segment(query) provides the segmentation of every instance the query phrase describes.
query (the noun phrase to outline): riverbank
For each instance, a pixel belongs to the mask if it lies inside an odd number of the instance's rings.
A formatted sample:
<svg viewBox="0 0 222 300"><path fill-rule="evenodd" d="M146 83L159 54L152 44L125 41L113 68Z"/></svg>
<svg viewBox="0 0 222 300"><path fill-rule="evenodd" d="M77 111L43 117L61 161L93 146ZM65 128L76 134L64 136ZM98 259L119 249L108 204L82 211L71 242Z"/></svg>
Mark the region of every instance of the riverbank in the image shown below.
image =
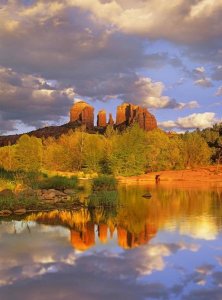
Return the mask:
<svg viewBox="0 0 222 300"><path fill-rule="evenodd" d="M153 172L146 174L135 176L128 177L124 177L120 176L117 178L120 183L131 184L138 184L155 183L155 179L157 175L159 175L160 183L180 183L199 184L210 183L214 184L215 183L222 186L222 165L218 166L209 166L205 167L182 170L175 170L165 171Z"/></svg>

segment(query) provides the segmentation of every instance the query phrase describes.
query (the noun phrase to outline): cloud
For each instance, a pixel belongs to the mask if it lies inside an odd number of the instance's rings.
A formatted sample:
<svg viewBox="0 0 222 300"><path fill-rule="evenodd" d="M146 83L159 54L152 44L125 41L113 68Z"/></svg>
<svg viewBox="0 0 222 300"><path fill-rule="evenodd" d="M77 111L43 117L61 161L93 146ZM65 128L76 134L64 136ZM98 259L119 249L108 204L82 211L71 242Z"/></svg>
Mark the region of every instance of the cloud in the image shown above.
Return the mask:
<svg viewBox="0 0 222 300"><path fill-rule="evenodd" d="M178 118L176 121L169 120L169 121L160 122L158 125L163 128L168 129L176 128L185 129L197 129L195 128L203 129L209 127L210 127L215 123L219 122L220 121L216 118L216 114L212 112L207 112L203 113L196 113L183 117Z"/></svg>
<svg viewBox="0 0 222 300"><path fill-rule="evenodd" d="M74 98L74 92L73 88L62 88L49 82L38 76L22 74L18 74L10 69L0 68L0 83L1 87L0 92L0 105L1 111L0 116L1 130L2 132L15 129L19 121L30 126L42 126L47 121L57 121L65 115L66 115Z"/></svg>
<svg viewBox="0 0 222 300"><path fill-rule="evenodd" d="M220 24L222 9L222 5L221 1L214 1L204 0L199 2L195 1L175 0L171 2L164 2L160 0L142 1L143 0L135 1L137 0L128 1L124 0L106 1L90 1L68 0L66 3L89 10L92 14L95 17L115 25L120 30L128 34L140 34L140 35L155 39L165 38L173 41L191 43L196 43L212 39L222 34L222 30Z"/></svg>
<svg viewBox="0 0 222 300"><path fill-rule="evenodd" d="M211 78L207 77L206 75L206 71L204 67L202 65L201 67L197 67L193 70L192 74L195 81L194 80L195 85L198 85L204 87L212 87L213 85Z"/></svg>
<svg viewBox="0 0 222 300"><path fill-rule="evenodd" d="M215 95L217 96L221 96L222 94L222 86L220 86L217 90Z"/></svg>
<svg viewBox="0 0 222 300"><path fill-rule="evenodd" d="M219 65L214 68L212 77L213 79L218 81L222 80L222 65ZM222 55L221 56L222 58Z"/></svg>
<svg viewBox="0 0 222 300"><path fill-rule="evenodd" d="M4 82L5 87L1 95L0 104L3 108L0 117L3 132L15 128L19 121L30 126L38 127L47 121L51 122L67 115L71 103L68 89L74 90L77 97L93 100L107 101L111 98L117 98L126 102L132 102L156 109L190 109L199 107L197 101L191 101L185 102L166 95L164 85L161 81L153 80L148 73L149 69L156 69L169 65L187 74L187 70L179 56L181 51L187 55L195 56L199 59L207 59L221 61L222 56L220 38L222 31L220 24L222 9L221 2L175 0L170 3L159 0L144 1L140 0L106 0L74 0L54 1L44 0L28 1L2 0L0 6L0 59L3 69L11 69L10 82ZM151 50L153 41L159 41L163 39L177 44L179 51L170 56L167 51ZM195 68L195 84L206 87L213 86L210 77L205 75L205 68L201 65ZM31 77L38 81L42 80L46 87L40 86ZM27 86L29 79L31 86ZM7 106L4 99L9 102ZM36 112L33 117L34 108Z"/></svg>
<svg viewBox="0 0 222 300"><path fill-rule="evenodd" d="M201 67L197 67L194 69L194 73L197 73L195 74L200 75L201 73L201 75L205 73L205 69L202 65Z"/></svg>
<svg viewBox="0 0 222 300"><path fill-rule="evenodd" d="M203 87L212 87L213 85L211 79L206 77L205 79L205 77L200 79L199 79L195 81L195 84Z"/></svg>

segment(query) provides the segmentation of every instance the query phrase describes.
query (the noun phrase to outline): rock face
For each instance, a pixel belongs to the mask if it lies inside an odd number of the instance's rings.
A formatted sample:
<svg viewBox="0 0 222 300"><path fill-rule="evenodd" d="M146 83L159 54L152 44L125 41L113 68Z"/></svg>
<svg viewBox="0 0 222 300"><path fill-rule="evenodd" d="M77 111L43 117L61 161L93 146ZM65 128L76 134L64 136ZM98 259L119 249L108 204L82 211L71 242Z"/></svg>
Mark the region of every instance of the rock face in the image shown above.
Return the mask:
<svg viewBox="0 0 222 300"><path fill-rule="evenodd" d="M100 110L102 111L99 111L97 118L97 126L100 127L106 127L107 123L106 122L106 111L104 110Z"/></svg>
<svg viewBox="0 0 222 300"><path fill-rule="evenodd" d="M85 102L83 101L81 101L76 103L71 107L70 114L70 122L78 122L82 125L86 125L86 128L89 129L93 129L94 127L94 108Z"/></svg>
<svg viewBox="0 0 222 300"><path fill-rule="evenodd" d="M108 125L114 126L112 125L114 125L114 121L111 113L109 115Z"/></svg>
<svg viewBox="0 0 222 300"><path fill-rule="evenodd" d="M132 104L125 103L117 107L117 111L116 124L118 126L122 125L123 126L128 126L134 123L138 123L140 127L141 128L147 131L157 128L157 124L156 119L152 114L150 114L148 110L139 106L132 105Z"/></svg>
<svg viewBox="0 0 222 300"><path fill-rule="evenodd" d="M126 117L128 104L125 103L117 107L116 122L116 124L117 126L126 122L127 120L127 115Z"/></svg>

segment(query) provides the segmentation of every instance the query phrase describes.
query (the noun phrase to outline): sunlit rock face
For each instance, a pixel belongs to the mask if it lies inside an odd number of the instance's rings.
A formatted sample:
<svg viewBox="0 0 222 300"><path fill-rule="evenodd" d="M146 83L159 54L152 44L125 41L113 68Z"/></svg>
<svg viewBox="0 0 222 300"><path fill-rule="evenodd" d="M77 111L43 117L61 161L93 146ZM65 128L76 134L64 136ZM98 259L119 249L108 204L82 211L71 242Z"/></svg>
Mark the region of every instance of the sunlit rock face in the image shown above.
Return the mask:
<svg viewBox="0 0 222 300"><path fill-rule="evenodd" d="M114 125L114 121L111 113L109 115L108 125L113 126Z"/></svg>
<svg viewBox="0 0 222 300"><path fill-rule="evenodd" d="M106 127L107 123L106 122L106 112L105 110L101 110L101 112L100 110L97 116L97 126L100 127Z"/></svg>
<svg viewBox="0 0 222 300"><path fill-rule="evenodd" d="M128 126L134 123L138 123L140 127L141 128L147 131L157 128L157 122L155 117L145 108L138 106L126 103L123 104L117 107L117 111L116 124L118 126L123 125Z"/></svg>
<svg viewBox="0 0 222 300"><path fill-rule="evenodd" d="M86 126L86 128L92 129L94 126L94 108L85 102L83 101L79 101L72 106L70 112L70 122L78 122L81 124Z"/></svg>
<svg viewBox="0 0 222 300"><path fill-rule="evenodd" d="M126 116L128 104L125 103L117 107L116 121L116 125L119 125L127 122L127 116Z"/></svg>

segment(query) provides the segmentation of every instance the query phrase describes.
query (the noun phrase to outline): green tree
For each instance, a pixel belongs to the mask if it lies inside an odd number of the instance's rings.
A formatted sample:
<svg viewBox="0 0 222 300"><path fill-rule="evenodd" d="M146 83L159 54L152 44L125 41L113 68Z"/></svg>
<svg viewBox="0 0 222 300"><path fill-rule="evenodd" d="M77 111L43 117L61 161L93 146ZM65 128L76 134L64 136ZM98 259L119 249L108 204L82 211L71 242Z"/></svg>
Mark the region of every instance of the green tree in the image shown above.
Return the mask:
<svg viewBox="0 0 222 300"><path fill-rule="evenodd" d="M142 174L146 169L146 152L147 148L146 143L146 133L136 124L128 129L122 133L113 137L113 149L112 154L110 158L113 173L117 175L121 175L128 176Z"/></svg>
<svg viewBox="0 0 222 300"><path fill-rule="evenodd" d="M15 146L5 146L0 148L0 167L4 168L6 170L15 170L16 168L15 150Z"/></svg>
<svg viewBox="0 0 222 300"><path fill-rule="evenodd" d="M212 152L208 145L204 139L198 132L188 132L183 135L184 145L183 154L185 163L185 167L193 167L198 166L205 165L210 163L210 159Z"/></svg>
<svg viewBox="0 0 222 300"><path fill-rule="evenodd" d="M97 134L93 135L91 134L87 134L86 136L84 148L84 165L87 170L87 171L100 172L102 167L102 163L104 158L105 142L105 138L102 136Z"/></svg>
<svg viewBox="0 0 222 300"><path fill-rule="evenodd" d="M17 167L18 169L23 170L27 172L31 171L32 172L39 171L42 165L42 140L35 137L29 136L25 134L20 137L16 145L15 152L15 156L17 163Z"/></svg>

